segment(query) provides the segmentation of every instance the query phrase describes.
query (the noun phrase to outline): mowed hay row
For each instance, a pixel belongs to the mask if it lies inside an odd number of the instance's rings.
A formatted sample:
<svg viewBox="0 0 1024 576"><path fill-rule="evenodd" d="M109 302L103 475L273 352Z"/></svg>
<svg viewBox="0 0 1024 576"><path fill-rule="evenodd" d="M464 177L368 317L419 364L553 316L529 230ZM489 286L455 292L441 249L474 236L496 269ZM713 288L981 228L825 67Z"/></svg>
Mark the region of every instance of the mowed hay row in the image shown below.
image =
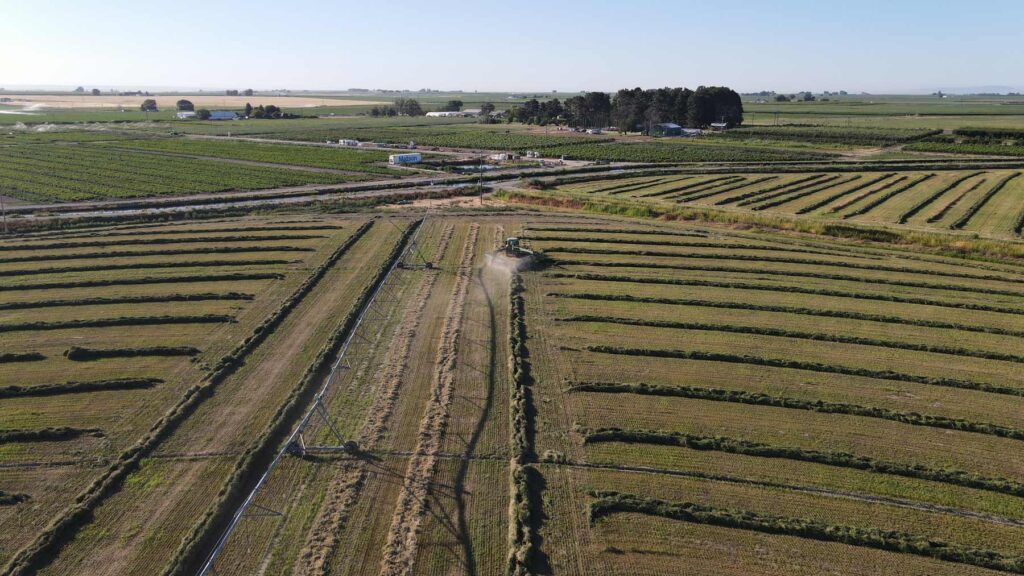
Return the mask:
<svg viewBox="0 0 1024 576"><path fill-rule="evenodd" d="M628 575L639 574L677 574L681 559L696 568L724 574L819 574L823 571L837 570L851 574L875 574L896 569L902 574L977 574L994 575L1000 573L969 566L914 556L801 538L695 524L646 515L619 513L590 522L589 503L595 499L587 494L611 477L638 486L657 486L661 484L658 475L572 469L549 464L541 466L548 495L546 511L549 520L545 523L545 560L560 573L573 574L603 573Z"/></svg>
<svg viewBox="0 0 1024 576"><path fill-rule="evenodd" d="M440 274L438 267L419 272L408 272L409 277L400 290L402 306L393 311L391 332L381 328L382 342L373 344L376 350L364 352L366 364L355 367L352 384L346 389L337 390L346 381L336 382L326 397L332 418L335 414L342 434L355 437L363 450L373 450L392 424L391 418L409 365L412 343L422 318L427 300ZM314 486L323 486L324 498L320 504L302 541L292 544L301 548L293 560L295 574L324 574L336 553L339 535L349 521L353 508L359 500L371 471L365 462L349 462L327 463L325 474L307 479ZM455 227L451 222L435 226L421 234L419 243L434 261L442 259L448 252ZM360 377L367 379L364 394L352 391Z"/></svg>
<svg viewBox="0 0 1024 576"><path fill-rule="evenodd" d="M703 280L699 278L646 276L609 273L606 268L596 272L548 273L545 280L553 293L596 293L620 296L633 294L645 298L696 300L770 307L777 306L812 310L847 311L860 315L883 315L890 318L906 317L918 323L939 322L961 326L976 326L981 330L989 328L997 332L1016 334L1021 330L1022 307L1000 303L966 301L941 294L921 296L870 291L860 288L842 289L786 284L726 277Z"/></svg>
<svg viewBox="0 0 1024 576"><path fill-rule="evenodd" d="M352 306L334 294L325 294L331 289L343 294L349 289L348 283L339 280L347 278L357 283L362 279L358 265L349 271L347 261L367 267L377 264L369 255L384 250L391 232L375 225L370 231L384 231L376 241L362 236L351 249L346 248L339 263L328 267L323 280L314 282L284 314L283 320L269 337L250 339L253 347L247 362L231 377L220 383L218 393L209 400L213 403L227 402L231 409L215 408L214 422L197 423L207 412L196 410L164 441L160 450L166 456L199 453L227 454L227 471L231 469L241 450L232 452L231 441L240 447L251 441L251 430L263 430L259 420L250 420L244 438L235 439L229 431L240 430L238 422L263 406L266 419L282 396L275 399L269 394L251 392L256 389L249 383L248 402L239 402L236 397L229 397L246 374L261 374L259 381L266 385L293 386L297 378L281 373L279 378L273 375L275 371L291 369L300 375L307 357L296 346L315 347L299 338L289 339L295 332L295 326L315 327L310 317L296 318L315 308L319 314L341 313L310 303L315 300L336 302L339 307ZM174 500L186 497L186 492L196 487L186 482L172 484L162 497L176 514L167 519L147 518L143 512L149 505L146 491L140 486L123 485L105 498L105 504L94 518L95 525L104 527L103 531L87 530L88 540L76 538L61 547L61 554L47 568L59 574L68 563L84 563L97 572L124 573L127 565L165 564L182 538L198 523L211 501L206 499L200 508L187 511L175 507ZM130 546L132 555L119 555L124 561L108 568L101 564L104 550L119 547L125 538L142 537L140 532L120 533L116 527L123 524L112 520L120 515L127 515L146 525L145 533L151 533L159 525L166 539L147 540L151 547L139 541ZM209 464L200 459L195 463L196 479L217 492L222 485L225 475L203 467ZM275 348L287 340L294 350L280 355ZM203 429L179 445L175 445L180 435L190 435L195 426ZM272 312L278 316L280 311L268 306L263 313L264 318ZM290 362L302 365L290 368L281 358L290 358ZM209 447L195 445L195 438L201 438ZM371 247L369 254L357 254ZM340 241L335 249L345 244Z"/></svg>
<svg viewBox="0 0 1024 576"><path fill-rule="evenodd" d="M422 417L417 442L392 519L392 524L381 562L381 573L386 574L403 574L410 569L415 560L421 523L426 512L426 497L432 485L439 451L443 446L455 384L459 337L462 329L463 315L474 263L479 226L475 223L470 226L455 275L453 289L445 314L438 346L431 394Z"/></svg>
<svg viewBox="0 0 1024 576"><path fill-rule="evenodd" d="M915 534L976 549L988 549L1010 556L1021 556L1024 540L1019 539L1023 526L1005 524L957 514L949 510L939 511L900 503L871 502L868 498L842 497L838 494L802 492L794 489L701 478L689 478L664 474L641 474L608 470L579 471L584 488L588 491L613 491L672 502L688 502L713 508L742 510L758 514L790 517L828 524L869 529L873 528Z"/></svg>
<svg viewBox="0 0 1024 576"><path fill-rule="evenodd" d="M578 336L582 326L553 325L551 329L565 340L562 345L619 355L627 355L676 357L733 364L753 365L847 375L860 375L899 382L915 382L955 388L974 389L1015 396L1020 395L1024 387L1017 363L915 350L898 349L860 344L812 340L785 336L678 328L621 326L604 323L596 323L586 326L589 331L585 337Z"/></svg>
<svg viewBox="0 0 1024 576"><path fill-rule="evenodd" d="M850 318L824 318L811 315L797 315L756 310L677 305L646 302L612 302L597 300L560 299L558 320L569 324L568 328L588 329L590 323L619 325L626 331L630 326L754 335L867 346L887 349L935 353L954 357L975 358L1024 364L1024 358L1020 354L1022 334L1011 335L978 333L966 334L960 330L875 322Z"/></svg>
<svg viewBox="0 0 1024 576"><path fill-rule="evenodd" d="M870 469L880 474L917 478L1018 496L1024 473L1019 464L991 461L1019 449L1020 441L973 433L914 426L872 418L781 408L708 401L635 395L627 397L605 394L578 393L573 395L574 411L580 428L597 431L588 434L589 442L613 441L617 438L643 445L673 442L680 450L699 449L730 453L747 453L772 458L823 463L839 468ZM639 416L616 416L614 412L625 399ZM602 429L621 428L622 434L598 434ZM868 467L869 462L894 464L892 468ZM899 471L898 466L923 467L915 471ZM851 454L857 462L829 455ZM944 477L938 472L959 471L955 477ZM946 447L951 442L958 451L951 455ZM899 445L892 445L891 438L901 438ZM698 439L720 439L703 443ZM992 482L973 481L984 478Z"/></svg>
<svg viewBox="0 0 1024 576"><path fill-rule="evenodd" d="M1005 274L990 274L961 269L946 270L909 263L862 262L832 258L813 258L785 253L752 253L746 250L727 251L723 250L682 252L654 250L617 250L573 248L550 251L550 257L560 265L560 270L587 270L598 273L601 269L612 274L634 269L656 277L692 271L715 273L751 275L793 277L893 286L901 286L929 290L947 290L964 293L1014 297L1024 293L1024 286L1017 275Z"/></svg>

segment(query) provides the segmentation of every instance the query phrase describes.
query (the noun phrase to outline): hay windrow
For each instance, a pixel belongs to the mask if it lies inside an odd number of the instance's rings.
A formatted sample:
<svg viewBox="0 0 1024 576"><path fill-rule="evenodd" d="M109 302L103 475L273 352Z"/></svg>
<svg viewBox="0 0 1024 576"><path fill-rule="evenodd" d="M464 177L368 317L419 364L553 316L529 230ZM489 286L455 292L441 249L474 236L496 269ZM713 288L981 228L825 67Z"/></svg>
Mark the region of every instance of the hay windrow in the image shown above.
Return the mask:
<svg viewBox="0 0 1024 576"><path fill-rule="evenodd" d="M440 451L447 422L453 392L458 349L458 341L461 330L462 318L471 278L479 225L474 223L470 228L457 271L452 295L446 312L438 347L434 385L420 428L416 450L410 461L404 485L397 504L383 555L380 574L390 576L410 573L416 556L418 536L430 489L430 483L436 467L436 455Z"/></svg>
<svg viewBox="0 0 1024 576"><path fill-rule="evenodd" d="M383 379L378 386L360 433L358 440L360 446L369 447L380 441L387 429L387 425L395 406L401 384L407 373L414 336L419 327L427 302L439 275L438 265L445 255L454 231L454 225L450 224L444 228L438 243L433 269L426 270L420 285L397 328L385 362ZM344 467L331 481L327 488L325 498L302 551L297 560L294 571L297 576L318 576L326 573L338 541L339 533L352 507L357 500L365 479L366 468L358 463Z"/></svg>

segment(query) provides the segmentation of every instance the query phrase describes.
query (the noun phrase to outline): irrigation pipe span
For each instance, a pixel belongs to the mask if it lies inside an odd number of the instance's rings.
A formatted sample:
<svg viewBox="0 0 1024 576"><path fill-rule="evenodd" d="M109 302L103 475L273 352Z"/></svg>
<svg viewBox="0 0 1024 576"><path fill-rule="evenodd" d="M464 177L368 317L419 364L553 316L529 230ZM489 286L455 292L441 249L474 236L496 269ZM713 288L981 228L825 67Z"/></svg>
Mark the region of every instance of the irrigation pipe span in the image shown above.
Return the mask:
<svg viewBox="0 0 1024 576"><path fill-rule="evenodd" d="M286 454L321 405L321 400L333 383L338 369L344 360L353 341L360 329L367 314L376 302L378 296L388 283L393 273L405 259L411 248L417 246L416 241L426 222L425 218L406 242L406 246L399 257L395 259L370 298L361 309L354 325L337 356L325 381L302 418L279 450L270 464L235 513L231 521L222 534L200 570L196 576L212 576L217 574L215 562L236 528L245 517L247 511L275 468Z"/></svg>

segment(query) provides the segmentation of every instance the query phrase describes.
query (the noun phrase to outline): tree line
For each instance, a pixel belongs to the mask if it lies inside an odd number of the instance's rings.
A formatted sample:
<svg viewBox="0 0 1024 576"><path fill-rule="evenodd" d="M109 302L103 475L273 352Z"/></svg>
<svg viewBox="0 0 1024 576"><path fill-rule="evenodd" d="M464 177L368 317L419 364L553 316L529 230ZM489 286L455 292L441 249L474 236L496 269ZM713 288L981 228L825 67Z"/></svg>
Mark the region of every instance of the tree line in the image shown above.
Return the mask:
<svg viewBox="0 0 1024 576"><path fill-rule="evenodd" d="M533 99L510 110L507 121L543 125L562 124L574 127L601 127L614 125L622 132L634 132L651 133L657 124L672 123L691 128L704 128L715 122L723 122L731 127L741 125L743 120L743 109L740 95L728 87L701 87L694 91L686 88L633 89L621 89L613 95L602 92L589 92L561 101L554 99L543 102Z"/></svg>

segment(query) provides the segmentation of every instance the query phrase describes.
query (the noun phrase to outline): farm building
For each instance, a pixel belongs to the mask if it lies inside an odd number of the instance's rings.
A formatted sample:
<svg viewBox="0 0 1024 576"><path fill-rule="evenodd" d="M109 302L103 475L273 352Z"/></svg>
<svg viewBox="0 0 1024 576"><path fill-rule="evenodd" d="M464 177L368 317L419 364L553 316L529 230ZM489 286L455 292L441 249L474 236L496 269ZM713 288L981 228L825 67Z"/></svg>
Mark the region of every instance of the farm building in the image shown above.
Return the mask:
<svg viewBox="0 0 1024 576"><path fill-rule="evenodd" d="M482 109L465 109L462 111L462 115L468 117L477 117L482 115Z"/></svg>
<svg viewBox="0 0 1024 576"><path fill-rule="evenodd" d="M391 165L411 164L418 163L423 159L420 153L406 153L402 154L390 154L388 163Z"/></svg>
<svg viewBox="0 0 1024 576"><path fill-rule="evenodd" d="M697 128L682 128L681 135L685 137L696 137L702 135L702 130Z"/></svg>
<svg viewBox="0 0 1024 576"><path fill-rule="evenodd" d="M652 130L652 135L657 136L682 136L682 128L680 125L673 123L662 123L654 126Z"/></svg>
<svg viewBox="0 0 1024 576"><path fill-rule="evenodd" d="M710 123L710 128L714 131L718 131L720 132L728 130L728 123L723 122Z"/></svg>
<svg viewBox="0 0 1024 576"><path fill-rule="evenodd" d="M195 111L180 111L176 113L176 119L191 119L196 117L197 115Z"/></svg>
<svg viewBox="0 0 1024 576"><path fill-rule="evenodd" d="M231 111L221 111L215 110L210 112L209 120L234 120L238 118L238 113Z"/></svg>
<svg viewBox="0 0 1024 576"><path fill-rule="evenodd" d="M360 142L358 140L348 139L341 139L338 143L343 146L351 146L355 147L360 145Z"/></svg>
<svg viewBox="0 0 1024 576"><path fill-rule="evenodd" d="M460 117L464 115L462 112L456 111L437 111L425 113L427 117Z"/></svg>
<svg viewBox="0 0 1024 576"><path fill-rule="evenodd" d="M519 157L514 154L510 153L497 153L489 156L489 159L493 161L510 161L515 160Z"/></svg>

